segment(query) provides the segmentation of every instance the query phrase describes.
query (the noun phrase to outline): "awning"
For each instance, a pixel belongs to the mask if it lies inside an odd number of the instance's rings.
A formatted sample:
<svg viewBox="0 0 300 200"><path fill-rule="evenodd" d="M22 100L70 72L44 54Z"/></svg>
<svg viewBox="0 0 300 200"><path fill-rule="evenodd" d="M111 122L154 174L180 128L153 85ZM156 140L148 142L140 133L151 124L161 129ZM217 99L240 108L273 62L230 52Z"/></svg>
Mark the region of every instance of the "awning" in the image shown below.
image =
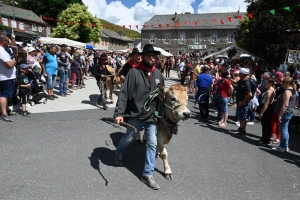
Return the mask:
<svg viewBox="0 0 300 200"><path fill-rule="evenodd" d="M154 47L154 50L159 51L160 51L163 56L168 56L166 57L172 56L174 55L158 47Z"/></svg>
<svg viewBox="0 0 300 200"><path fill-rule="evenodd" d="M89 44L86 44L86 49L90 49L93 50L93 46Z"/></svg>
<svg viewBox="0 0 300 200"><path fill-rule="evenodd" d="M47 44L51 44L51 43L60 45L65 44L69 46L81 49L85 49L87 44L76 41L65 38L58 38L44 37L40 37L38 40L42 43Z"/></svg>

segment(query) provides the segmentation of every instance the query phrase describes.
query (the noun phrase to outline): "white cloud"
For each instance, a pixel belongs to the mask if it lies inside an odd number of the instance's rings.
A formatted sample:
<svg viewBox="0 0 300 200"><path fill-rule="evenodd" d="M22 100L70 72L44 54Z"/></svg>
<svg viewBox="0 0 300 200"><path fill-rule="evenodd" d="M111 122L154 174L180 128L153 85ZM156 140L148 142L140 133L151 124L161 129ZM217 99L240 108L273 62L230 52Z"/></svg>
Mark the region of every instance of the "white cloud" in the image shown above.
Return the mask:
<svg viewBox="0 0 300 200"><path fill-rule="evenodd" d="M198 13L207 13L226 12L234 12L239 10L240 8L240 12L245 12L247 8L247 4L243 1L245 0L203 0L198 6L197 14Z"/></svg>
<svg viewBox="0 0 300 200"><path fill-rule="evenodd" d="M127 28L129 24L132 25L132 29L135 29L135 25L139 25L140 27L153 16L156 14L172 14L176 12L181 13L187 12L196 13L223 12L234 12L238 10L240 5L240 11L246 11L246 6L243 0L203 0L198 6L198 10L194 11L193 6L200 0L156 0L154 5L149 4L148 0L141 0L132 7L128 8L119 0L113 1L108 4L106 0L83 0L83 3L87 6L89 11L94 15L100 18L119 25L121 26L126 25Z"/></svg>

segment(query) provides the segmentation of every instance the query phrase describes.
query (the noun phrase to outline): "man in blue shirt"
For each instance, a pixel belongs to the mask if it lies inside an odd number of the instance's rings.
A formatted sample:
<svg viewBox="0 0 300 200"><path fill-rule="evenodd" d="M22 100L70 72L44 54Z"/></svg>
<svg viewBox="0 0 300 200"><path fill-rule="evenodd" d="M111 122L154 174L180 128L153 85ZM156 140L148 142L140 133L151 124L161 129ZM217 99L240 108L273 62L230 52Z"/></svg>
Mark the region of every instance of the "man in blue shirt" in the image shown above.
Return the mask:
<svg viewBox="0 0 300 200"><path fill-rule="evenodd" d="M209 68L208 66L204 66L202 69L202 72L197 78L198 91L196 97L195 96L196 103L199 103L199 106L201 117L204 120L208 120L209 108L209 99L211 91L212 91L213 83L212 77L208 74L209 72Z"/></svg>

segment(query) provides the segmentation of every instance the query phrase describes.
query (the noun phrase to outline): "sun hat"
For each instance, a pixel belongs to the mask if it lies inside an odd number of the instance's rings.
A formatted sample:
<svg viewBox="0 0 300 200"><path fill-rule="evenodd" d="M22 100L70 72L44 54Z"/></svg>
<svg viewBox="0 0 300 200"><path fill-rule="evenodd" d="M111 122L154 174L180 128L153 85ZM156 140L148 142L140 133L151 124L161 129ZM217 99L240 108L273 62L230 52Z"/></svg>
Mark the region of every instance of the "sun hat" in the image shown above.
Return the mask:
<svg viewBox="0 0 300 200"><path fill-rule="evenodd" d="M36 49L32 47L27 47L27 52L29 53L35 51L36 51Z"/></svg>

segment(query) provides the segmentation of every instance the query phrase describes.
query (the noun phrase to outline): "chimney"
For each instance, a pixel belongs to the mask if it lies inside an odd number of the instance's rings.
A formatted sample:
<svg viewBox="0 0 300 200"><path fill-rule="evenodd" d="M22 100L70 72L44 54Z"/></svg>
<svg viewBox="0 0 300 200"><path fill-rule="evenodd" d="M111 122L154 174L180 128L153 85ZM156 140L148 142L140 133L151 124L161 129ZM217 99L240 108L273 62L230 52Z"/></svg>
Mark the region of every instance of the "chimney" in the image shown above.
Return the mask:
<svg viewBox="0 0 300 200"><path fill-rule="evenodd" d="M179 20L178 19L177 16L177 12L175 12L174 22L175 21Z"/></svg>

